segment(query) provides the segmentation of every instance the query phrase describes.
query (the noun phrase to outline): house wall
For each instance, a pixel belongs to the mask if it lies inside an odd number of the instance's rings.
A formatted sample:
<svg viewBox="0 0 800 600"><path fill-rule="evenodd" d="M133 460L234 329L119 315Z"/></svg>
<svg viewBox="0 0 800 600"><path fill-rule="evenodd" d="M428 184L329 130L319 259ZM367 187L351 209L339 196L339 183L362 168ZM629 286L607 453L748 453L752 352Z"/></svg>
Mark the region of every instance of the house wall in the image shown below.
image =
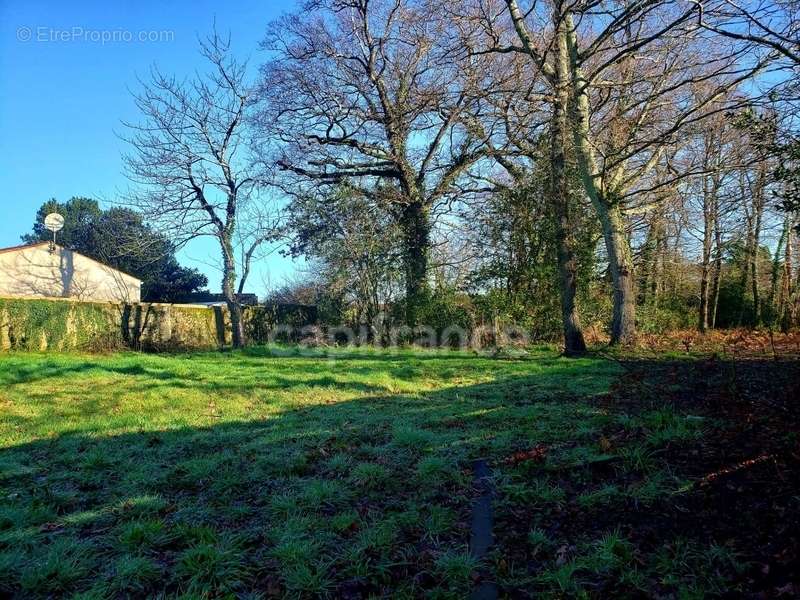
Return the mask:
<svg viewBox="0 0 800 600"><path fill-rule="evenodd" d="M0 253L0 296L32 298L70 298L88 301L113 302L140 302L141 282L137 279L72 251L57 246L52 253L48 244L42 244Z"/></svg>

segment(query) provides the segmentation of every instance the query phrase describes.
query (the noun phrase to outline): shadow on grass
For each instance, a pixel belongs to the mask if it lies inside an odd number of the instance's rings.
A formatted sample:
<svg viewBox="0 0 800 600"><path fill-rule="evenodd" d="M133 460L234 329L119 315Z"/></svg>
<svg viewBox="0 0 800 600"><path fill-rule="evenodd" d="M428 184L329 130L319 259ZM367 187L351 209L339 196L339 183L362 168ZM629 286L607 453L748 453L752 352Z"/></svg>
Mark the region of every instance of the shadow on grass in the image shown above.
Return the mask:
<svg viewBox="0 0 800 600"><path fill-rule="evenodd" d="M465 597L477 566L467 552L469 514L475 495L469 465L474 458L487 457L498 479L498 503L507 507L500 524L521 523L521 538L511 528L499 536L500 554L531 560L527 533L545 513L556 519L554 532L570 530L564 503L583 507L571 518L576 522L602 521L612 530L627 522L631 499L620 513L590 502L603 502L602 484L619 476L612 469L596 473L591 465L633 441L649 452L663 439L674 449L695 421L658 410L655 419L631 416L645 395L651 411L662 392L672 390L696 413L701 401L672 363L632 363L632 368L663 372L650 388L631 386L626 394L594 400L619 373L616 367L596 359L577 362L548 357L535 364L543 372L502 372L503 362L477 359L469 367L496 373L493 381L428 392L401 394L381 393L380 386L336 379L331 370L348 368L359 374L400 378L418 376L417 364L397 364L367 356L317 364L294 358L261 361L281 368L262 380L247 379L250 367L198 355L167 363L151 357L138 364L83 361L70 365L44 364L7 373L7 383L104 373L131 378L133 387L152 385L155 390L193 392L200 411L205 400L231 386L242 394L300 385L310 389L331 387L364 395L284 407L271 418L150 430L147 411L142 411L139 430L104 437L101 431L58 431L56 435L4 449L0 462L0 593L21 597L59 595L81 591L110 596L209 592L218 595L255 591L270 595L365 597L376 595ZM538 444L550 449L546 463L516 466L508 460ZM549 586L536 578L545 563L532 562L526 580L533 590ZM114 390L90 390L93 414ZM685 540L707 538L713 521L704 530L677 532ZM656 541L663 546L676 531L655 531ZM637 522L647 522L650 508L637 504ZM303 367L306 379L296 383L287 374ZM14 423L20 429L41 425L23 417ZM203 362L221 369L216 375L201 374ZM621 427L620 448L605 446ZM546 543L578 547L575 537ZM661 502L672 502L666 491L656 490ZM691 377L702 377L703 366L697 364ZM718 373L727 373L731 365L717 364ZM653 515L663 515L663 505L653 507ZM603 577L623 577L610 569Z"/></svg>
<svg viewBox="0 0 800 600"><path fill-rule="evenodd" d="M434 590L459 595L469 588L472 567L466 549L468 519L473 493L468 465L475 456L501 456L528 446L532 436L564 436L564 424L594 413L564 381L579 376L594 379L583 396L604 390L615 371L606 364L549 362L545 373L498 375L492 382L413 394L387 394L378 386L317 375L348 363L307 364L306 379L298 382L272 372L264 381L231 382L239 394L301 385L310 389L331 387L362 396L287 408L268 419L148 431L146 411L141 416L141 430L105 437L96 427L82 431L59 431L57 435L4 449L0 465L0 591L26 596L102 590L111 594L212 590L223 594L229 591L281 589L281 593L338 595L355 585L356 597L383 590L406 590L414 596ZM79 380L92 373L120 375L140 386L192 393L201 402L228 385L225 381L203 381L191 357L179 369L160 369L157 362L111 364L86 360L71 364L19 365L3 374L4 384ZM348 358L352 366L389 377L414 374L380 360L373 372L365 362L374 356ZM88 389L84 400L95 415L118 389ZM19 430L48 425L28 416L6 421ZM130 534L131 523L140 524L146 531ZM197 547L209 554L196 564ZM111 402L108 419L113 429L115 410ZM480 367L485 370L499 369L498 361ZM304 548L284 548L293 540Z"/></svg>

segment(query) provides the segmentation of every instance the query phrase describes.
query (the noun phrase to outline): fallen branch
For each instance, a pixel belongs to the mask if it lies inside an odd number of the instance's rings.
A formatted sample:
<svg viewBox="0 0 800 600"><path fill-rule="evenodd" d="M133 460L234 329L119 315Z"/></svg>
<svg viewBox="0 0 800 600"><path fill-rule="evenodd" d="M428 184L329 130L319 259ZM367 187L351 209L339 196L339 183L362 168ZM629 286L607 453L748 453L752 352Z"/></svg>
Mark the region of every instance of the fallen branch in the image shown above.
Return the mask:
<svg viewBox="0 0 800 600"><path fill-rule="evenodd" d="M711 473L705 476L696 482L695 486L703 486L707 485L721 477L727 475L740 471L764 462L768 460L775 460L775 454L763 454L755 458L743 461L729 467L724 468Z"/></svg>

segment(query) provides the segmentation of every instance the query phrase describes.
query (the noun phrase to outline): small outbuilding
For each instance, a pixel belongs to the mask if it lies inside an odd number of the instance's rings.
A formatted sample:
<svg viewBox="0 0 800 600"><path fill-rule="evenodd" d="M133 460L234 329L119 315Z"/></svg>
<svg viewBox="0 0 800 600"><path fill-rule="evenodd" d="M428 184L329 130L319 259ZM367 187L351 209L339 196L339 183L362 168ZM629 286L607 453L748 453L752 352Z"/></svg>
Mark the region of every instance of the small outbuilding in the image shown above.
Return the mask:
<svg viewBox="0 0 800 600"><path fill-rule="evenodd" d="M48 242L0 249L0 297L43 298L71 298L86 301L135 303L141 300L141 280L79 253Z"/></svg>

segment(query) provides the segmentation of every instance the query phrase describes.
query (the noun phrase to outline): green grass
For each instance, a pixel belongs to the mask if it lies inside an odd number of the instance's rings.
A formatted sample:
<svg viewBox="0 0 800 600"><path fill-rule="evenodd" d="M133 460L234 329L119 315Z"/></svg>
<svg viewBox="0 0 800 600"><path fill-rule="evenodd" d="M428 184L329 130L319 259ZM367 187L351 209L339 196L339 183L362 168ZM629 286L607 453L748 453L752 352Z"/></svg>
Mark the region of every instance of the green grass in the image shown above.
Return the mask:
<svg viewBox="0 0 800 600"><path fill-rule="evenodd" d="M614 363L594 358L568 360L543 347L522 358L504 359L459 352L343 350L312 354L277 348L256 348L240 352L169 355L118 354L109 356L5 354L0 361L0 596L41 597L84 593L88 597L179 595L236 596L249 591L293 597L336 596L357 591L363 595L464 597L476 569L495 567L479 564L466 552L473 495L471 460L485 456L496 468L499 511L522 506L561 511L568 502L599 511L609 502L646 502L674 482L657 471L653 452L660 445L692 439L702 431L696 422L665 412L643 416L630 426L638 432L638 446L614 450L633 471L654 472L651 486L646 479L627 488L587 483L579 496L563 488L565 470L579 478L582 466L607 459L596 444L599 433L615 419L593 405L592 398L607 391L620 372ZM629 553L625 540L615 536L586 546L584 555L558 559L552 554L563 542L531 523L523 533L534 555L545 561L540 572L523 575L544 590L574 592L586 571L619 573ZM506 456L543 442L554 449L544 465L503 466Z"/></svg>

